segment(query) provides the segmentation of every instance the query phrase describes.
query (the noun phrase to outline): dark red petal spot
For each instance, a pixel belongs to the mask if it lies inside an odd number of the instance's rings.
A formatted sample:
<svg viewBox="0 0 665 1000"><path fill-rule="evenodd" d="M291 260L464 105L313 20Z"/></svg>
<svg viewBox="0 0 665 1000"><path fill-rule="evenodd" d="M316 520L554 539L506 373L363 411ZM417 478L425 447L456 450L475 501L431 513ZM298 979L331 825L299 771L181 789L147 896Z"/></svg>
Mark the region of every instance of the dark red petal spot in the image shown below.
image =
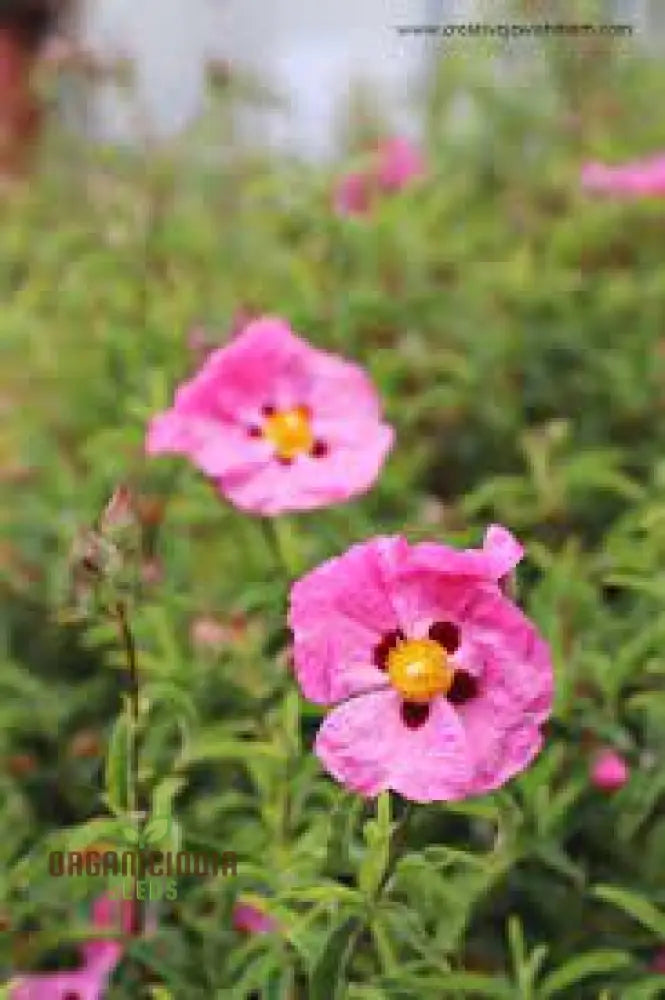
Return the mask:
<svg viewBox="0 0 665 1000"><path fill-rule="evenodd" d="M263 416L267 418L273 416L276 411L274 406L270 404L266 404L262 406L261 412Z"/></svg>
<svg viewBox="0 0 665 1000"><path fill-rule="evenodd" d="M63 995L62 1000L81 1000L81 996L78 992L72 991L68 991Z"/></svg>
<svg viewBox="0 0 665 1000"><path fill-rule="evenodd" d="M430 706L428 703L420 703L405 701L401 707L401 718L405 725L410 729L417 729L424 725L429 716Z"/></svg>
<svg viewBox="0 0 665 1000"><path fill-rule="evenodd" d="M387 668L387 659L390 652L399 642L404 641L405 637L401 630L395 630L386 634L374 649L373 656L374 665L384 672Z"/></svg>
<svg viewBox="0 0 665 1000"><path fill-rule="evenodd" d="M466 671L462 670L456 670L454 674L452 686L448 692L447 697L452 704L461 705L475 698L478 694L478 682L475 677Z"/></svg>
<svg viewBox="0 0 665 1000"><path fill-rule="evenodd" d="M315 458L322 458L326 456L329 451L329 447L325 442L321 440L316 440L310 452L311 456Z"/></svg>
<svg viewBox="0 0 665 1000"><path fill-rule="evenodd" d="M284 466L288 466L292 465L294 460L293 457L283 455L277 452L274 457L280 465Z"/></svg>
<svg viewBox="0 0 665 1000"><path fill-rule="evenodd" d="M439 643L449 654L453 654L459 647L461 639L459 627L451 622L441 621L443 622L435 622L430 628L428 634L431 639Z"/></svg>
<svg viewBox="0 0 665 1000"><path fill-rule="evenodd" d="M260 428L256 426L250 426L247 430L248 436L252 438L259 438L262 436L262 432Z"/></svg>

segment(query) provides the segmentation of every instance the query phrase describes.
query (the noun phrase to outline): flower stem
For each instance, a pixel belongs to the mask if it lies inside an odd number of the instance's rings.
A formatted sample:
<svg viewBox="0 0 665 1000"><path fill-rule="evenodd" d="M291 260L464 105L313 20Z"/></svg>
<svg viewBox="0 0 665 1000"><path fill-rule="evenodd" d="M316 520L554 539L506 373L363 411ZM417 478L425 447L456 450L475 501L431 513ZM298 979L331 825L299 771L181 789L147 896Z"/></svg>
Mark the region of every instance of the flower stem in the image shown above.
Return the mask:
<svg viewBox="0 0 665 1000"><path fill-rule="evenodd" d="M392 877L402 852L405 842L409 824L414 812L414 806L413 802L407 802L401 816L392 833L389 860L382 878L371 900L366 920L359 923L349 942L340 975L348 980L347 975L364 931L372 928L373 917L375 908ZM386 941L382 943L389 946L389 942Z"/></svg>
<svg viewBox="0 0 665 1000"><path fill-rule="evenodd" d="M301 554L297 543L298 539L292 523L281 517L271 517L262 520L266 538L278 564L283 571L286 579L290 582L296 578L302 570Z"/></svg>
<svg viewBox="0 0 665 1000"><path fill-rule="evenodd" d="M140 680L135 640L129 621L127 606L124 601L119 600L116 605L116 614L127 665L129 688L127 703L128 717L128 740L129 744L128 761L128 809L136 830L136 842L139 848L139 858L143 857L141 851L144 820L139 782L139 747L138 736L140 712ZM144 909L142 901L138 897L138 883L141 873L139 860L134 877L134 897L132 909L132 926L131 931L134 936L140 936L143 930L144 920Z"/></svg>

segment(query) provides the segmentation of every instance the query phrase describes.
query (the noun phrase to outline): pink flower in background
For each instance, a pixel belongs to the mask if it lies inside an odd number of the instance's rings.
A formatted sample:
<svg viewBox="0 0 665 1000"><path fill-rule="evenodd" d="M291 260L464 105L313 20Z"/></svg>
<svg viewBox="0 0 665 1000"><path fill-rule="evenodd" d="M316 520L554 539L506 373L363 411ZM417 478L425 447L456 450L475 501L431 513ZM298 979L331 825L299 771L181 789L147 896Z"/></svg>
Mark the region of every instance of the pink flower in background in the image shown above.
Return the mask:
<svg viewBox="0 0 665 1000"><path fill-rule="evenodd" d="M374 200L378 195L394 194L407 187L425 174L425 161L419 149L405 137L395 137L383 141L377 146L372 155L372 160L367 170L348 173L339 180L334 193L334 204L338 215L355 216L367 215L370 211Z"/></svg>
<svg viewBox="0 0 665 1000"><path fill-rule="evenodd" d="M28 974L12 981L9 993L10 1000L102 1000L112 973L122 957L123 948L122 941L98 939L87 942L82 948L83 964L80 969L60 972ZM108 930L118 934L129 933L131 926L132 903L112 900L107 894L95 900L92 910L92 925L98 930Z"/></svg>
<svg viewBox="0 0 665 1000"><path fill-rule="evenodd" d="M406 138L396 137L385 141L380 144L377 153L377 163L376 174L380 188L386 192L396 192L406 187L425 173L425 163L422 154L418 148Z"/></svg>
<svg viewBox="0 0 665 1000"><path fill-rule="evenodd" d="M231 627L218 619L207 616L200 616L193 621L190 628L190 639L193 646L202 649L210 649L218 651L227 646L231 645L235 635Z"/></svg>
<svg viewBox="0 0 665 1000"><path fill-rule="evenodd" d="M553 680L549 649L532 624L502 592L500 584L522 557L522 548L507 530L495 525L487 531L482 549L459 551L433 542L410 545L401 537L375 538L318 567L295 584L291 592L290 623L294 636L294 667L305 697L334 707L319 730L314 748L327 770L343 784L369 797L389 788L414 801L454 800L495 789L527 766L541 748L541 726L551 711Z"/></svg>
<svg viewBox="0 0 665 1000"><path fill-rule="evenodd" d="M278 928L277 921L253 903L237 901L233 908L232 914L233 926L239 932L253 935L274 933Z"/></svg>
<svg viewBox="0 0 665 1000"><path fill-rule="evenodd" d="M592 765L590 775L592 785L601 790L611 792L618 790L625 785L629 777L629 769L624 759L615 751L607 748L596 757Z"/></svg>
<svg viewBox="0 0 665 1000"><path fill-rule="evenodd" d="M622 165L613 166L595 162L586 163L583 167L581 178L583 187L590 191L622 197L634 197L665 196L665 155L661 154L650 158L632 161Z"/></svg>
<svg viewBox="0 0 665 1000"><path fill-rule="evenodd" d="M266 317L253 321L229 344L214 351L196 375L177 390L174 407L152 418L145 447L149 454L177 453L186 455L197 467L216 482L222 494L241 509L268 516L286 511L308 510L339 502L366 491L375 481L393 441L393 429L382 422L379 397L365 372L357 365L315 348L296 336L282 319Z"/></svg>

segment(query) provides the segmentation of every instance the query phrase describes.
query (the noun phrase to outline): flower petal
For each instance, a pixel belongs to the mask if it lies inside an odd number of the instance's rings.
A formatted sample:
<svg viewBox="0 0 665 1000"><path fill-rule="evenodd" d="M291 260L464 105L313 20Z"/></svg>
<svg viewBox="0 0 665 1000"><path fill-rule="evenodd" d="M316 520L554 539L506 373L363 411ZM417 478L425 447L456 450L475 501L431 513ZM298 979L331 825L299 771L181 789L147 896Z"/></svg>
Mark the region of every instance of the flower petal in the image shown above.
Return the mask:
<svg viewBox="0 0 665 1000"><path fill-rule="evenodd" d="M406 549L406 543L399 539L378 538L369 543L354 546L342 556L326 562L294 584L291 592L289 624L294 634L294 663L299 682L307 698L322 703L333 703L354 693L385 682L385 676L373 663L374 650L384 637L398 628L399 624L386 582L385 565Z"/></svg>
<svg viewBox="0 0 665 1000"><path fill-rule="evenodd" d="M361 794L370 797L390 788L412 801L425 802L457 799L468 793L470 775L464 733L453 708L441 697L430 704L428 718L417 728L407 728L402 717L402 699L394 689L362 694L333 709L324 721L317 736L315 750L328 771L344 785Z"/></svg>

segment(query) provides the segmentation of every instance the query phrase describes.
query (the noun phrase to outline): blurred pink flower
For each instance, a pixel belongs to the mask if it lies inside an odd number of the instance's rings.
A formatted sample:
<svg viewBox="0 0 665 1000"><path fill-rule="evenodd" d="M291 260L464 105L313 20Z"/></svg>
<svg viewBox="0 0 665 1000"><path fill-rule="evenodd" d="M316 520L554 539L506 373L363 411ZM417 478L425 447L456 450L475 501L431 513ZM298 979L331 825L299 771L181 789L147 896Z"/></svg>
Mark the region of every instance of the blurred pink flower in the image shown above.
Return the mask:
<svg viewBox="0 0 665 1000"><path fill-rule="evenodd" d="M487 531L482 549L459 551L433 542L410 545L401 537L377 538L354 547L306 575L292 588L289 621L294 637L295 672L305 697L334 707L320 728L314 748L327 770L343 784L369 797L389 788L414 801L454 800L496 789L528 765L541 748L541 726L551 711L553 680L549 648L520 610L501 593L500 583L522 557L522 548L506 529L494 525Z"/></svg>
<svg viewBox="0 0 665 1000"><path fill-rule="evenodd" d="M618 790L625 785L629 777L629 769L624 759L615 751L611 749L605 749L597 755L593 762L590 773L591 782L598 789L610 792Z"/></svg>
<svg viewBox="0 0 665 1000"><path fill-rule="evenodd" d="M259 907L251 903L238 901L233 908L232 915L233 925L236 930L242 933L253 934L266 934L275 932L278 928L277 922Z"/></svg>
<svg viewBox="0 0 665 1000"><path fill-rule="evenodd" d="M425 162L421 151L405 137L395 137L381 143L378 148L376 174L379 185L382 190L388 192L397 192L425 174Z"/></svg>
<svg viewBox="0 0 665 1000"><path fill-rule="evenodd" d="M84 963L80 969L60 972L27 974L12 981L9 994L10 1000L102 1000L111 975L122 957L123 945L121 941L97 939L87 942L82 949ZM121 902L113 900L107 894L95 900L92 910L92 925L99 930L109 930L115 933L129 933L131 926L131 902Z"/></svg>
<svg viewBox="0 0 665 1000"><path fill-rule="evenodd" d="M378 195L393 194L407 187L425 173L425 162L422 153L411 141L403 137L395 137L381 141L373 152L371 164L366 170L351 172L343 176L337 183L334 193L334 206L338 214L348 216L355 215L359 216L366 215L370 212L374 198Z"/></svg>
<svg viewBox="0 0 665 1000"><path fill-rule="evenodd" d="M177 390L174 407L152 418L145 446L148 454L175 453L187 455L194 464L217 483L221 493L240 509L271 517L285 511L309 510L345 500L366 491L375 481L393 441L393 429L381 421L380 400L365 371L357 365L313 347L295 335L282 319L267 316L252 322L229 344L212 352L199 372Z"/></svg>
<svg viewBox="0 0 665 1000"><path fill-rule="evenodd" d="M194 647L218 650L231 644L234 638L234 633L231 627L219 620L211 617L201 616L192 622L190 628L190 639Z"/></svg>
<svg viewBox="0 0 665 1000"><path fill-rule="evenodd" d="M623 197L644 197L665 195L665 154L628 162L622 165L612 166L597 162L588 162L582 167L581 180L583 187L590 191Z"/></svg>

